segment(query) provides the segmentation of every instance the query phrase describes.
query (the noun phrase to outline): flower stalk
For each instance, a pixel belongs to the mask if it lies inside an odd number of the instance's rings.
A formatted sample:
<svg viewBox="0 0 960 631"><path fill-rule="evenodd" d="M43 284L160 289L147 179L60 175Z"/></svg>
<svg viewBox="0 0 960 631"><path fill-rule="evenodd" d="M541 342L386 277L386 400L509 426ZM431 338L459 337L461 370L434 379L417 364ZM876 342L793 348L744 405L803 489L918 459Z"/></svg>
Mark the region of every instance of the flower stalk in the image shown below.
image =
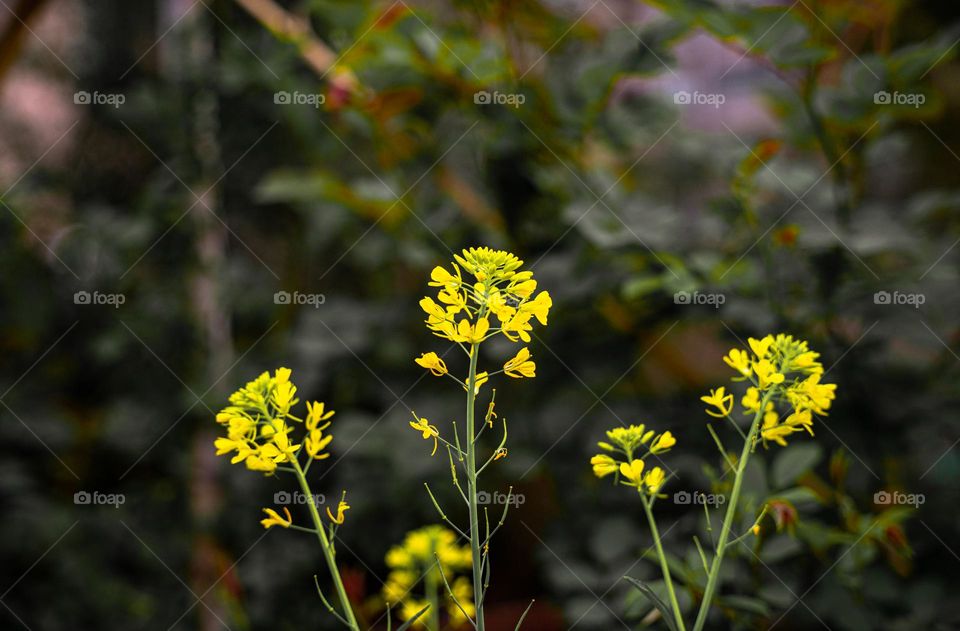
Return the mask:
<svg viewBox="0 0 960 631"><path fill-rule="evenodd" d="M313 494L305 475L304 471L295 455L291 454L290 460L292 464L302 492L307 499L307 503L313 524L342 610L341 616L346 625L353 631L360 631L355 616L336 563L334 547L327 535L324 524L315 503Z"/></svg>

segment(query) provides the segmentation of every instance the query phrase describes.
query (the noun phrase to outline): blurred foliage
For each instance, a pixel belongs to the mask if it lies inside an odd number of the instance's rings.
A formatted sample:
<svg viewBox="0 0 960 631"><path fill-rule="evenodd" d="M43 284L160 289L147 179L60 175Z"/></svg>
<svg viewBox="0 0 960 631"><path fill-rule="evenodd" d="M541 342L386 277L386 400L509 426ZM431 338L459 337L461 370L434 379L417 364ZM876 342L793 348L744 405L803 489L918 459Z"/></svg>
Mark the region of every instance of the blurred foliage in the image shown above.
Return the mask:
<svg viewBox="0 0 960 631"><path fill-rule="evenodd" d="M512 446L496 475L527 498L497 539L488 614L490 628L505 628L536 597L527 629L604 629L658 624L646 597L620 578L656 576L642 514L591 478L587 459L610 420L651 422L684 437L674 490L724 492L723 461L707 434L698 396L725 371L719 359L733 338L782 329L812 342L840 388L834 412L817 423L817 438L763 454L750 469L748 506L775 505L758 538L739 548L721 592L723 628L947 629L960 622L960 604L946 597L956 566L958 358L958 250L956 6L888 0L756 4L697 1L575 3L505 2L403 3L308 0L283 4L333 50L338 64L322 77L304 61L304 43L270 31L233 2L179 3L86 2L58 59L36 41L24 49L15 68L55 84L68 98L76 90L125 94L122 107L73 105L69 157L27 169L48 147L22 150L22 177L4 181L0 227L3 374L0 494L7 509L0 552L4 628L180 628L291 629L328 624L309 584L319 562L308 538L263 536L257 519L281 483L232 473L212 456L213 413L231 388L278 364L292 367L304 393L335 408L333 458L313 483L331 498L347 487L353 507L340 542L348 585L358 602L381 591L385 551L407 531L437 519L421 482L446 476L444 462L420 458L424 445L408 428L409 407L432 419L460 406L454 394L434 386L411 361L428 343L417 304L428 269L460 248L480 243L512 250L526 260L555 301L550 328L533 343L539 374L523 393L504 383L497 401L509 402ZM702 508L662 502L658 517L689 604L705 579L692 536L708 542ZM920 510L873 503L882 490L925 494ZM80 490L125 494L121 507L74 505ZM75 304L77 291L124 294L121 306ZM322 305L276 304L277 291L324 294ZM723 294L721 307L682 303L676 292ZM884 304L875 293L923 294L923 305ZM323 96L323 106L277 103L279 93ZM3 121L11 147L32 147L30 133ZM677 102L680 93L724 96L718 106ZM481 91L514 104L482 103Z"/></svg>

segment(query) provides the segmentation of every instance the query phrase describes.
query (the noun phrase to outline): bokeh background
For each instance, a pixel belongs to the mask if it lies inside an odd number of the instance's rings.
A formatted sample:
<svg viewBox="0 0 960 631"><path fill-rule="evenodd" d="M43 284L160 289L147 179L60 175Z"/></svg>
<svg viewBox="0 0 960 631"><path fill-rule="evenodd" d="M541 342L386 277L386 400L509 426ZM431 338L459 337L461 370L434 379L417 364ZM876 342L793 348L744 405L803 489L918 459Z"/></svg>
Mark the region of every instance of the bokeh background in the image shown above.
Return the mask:
<svg viewBox="0 0 960 631"><path fill-rule="evenodd" d="M729 377L720 356L746 336L784 330L811 341L840 390L836 408L787 449L760 450L746 487L750 502L778 501L773 519L731 558L716 629L951 629L960 624L960 604L952 593L960 562L957 524L960 229L958 7L952 2L893 0L665 1L169 0L1 0L0 5L0 498L0 625L6 629L334 629L312 587L322 559L310 537L261 529L259 511L292 482L256 475L213 455L214 415L229 392L266 369L289 365L301 393L335 408L333 457L314 469L314 489L333 498L347 488L352 506L338 549L350 591L372 628L386 628L376 604L387 550L409 530L438 520L421 482L446 490L447 464L407 425L412 409L442 425L461 410L462 392L424 374L411 358L443 346L424 329L418 304L431 268L472 244L509 249L523 258L555 300L549 323L533 341L537 379L499 384L498 410L510 420L509 454L488 478L490 491L513 487L525 497L494 543L490 628L509 629L530 599L536 599L526 630L658 628L648 601L620 577L657 581L642 511L626 492L593 479L587 462L606 428L639 421L672 431L681 440L667 461L679 474L670 491L724 492L726 482L698 397ZM657 505L660 524L689 604L702 573L691 537L705 537L703 509L667 499ZM117 494L118 506L78 503L82 493Z"/></svg>

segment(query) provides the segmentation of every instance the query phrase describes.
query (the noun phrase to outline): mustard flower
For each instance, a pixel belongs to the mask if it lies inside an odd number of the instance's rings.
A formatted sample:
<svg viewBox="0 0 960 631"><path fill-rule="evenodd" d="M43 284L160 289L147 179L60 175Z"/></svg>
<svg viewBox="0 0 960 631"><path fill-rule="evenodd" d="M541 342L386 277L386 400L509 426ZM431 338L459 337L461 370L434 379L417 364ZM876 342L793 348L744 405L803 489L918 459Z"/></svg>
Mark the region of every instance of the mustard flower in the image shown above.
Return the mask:
<svg viewBox="0 0 960 631"><path fill-rule="evenodd" d="M439 432L437 428L429 423L429 421L425 418L420 418L414 413L415 421L410 422L409 425L414 429L422 433L422 437L426 440L433 439L434 444L431 456L435 455L438 447L438 442Z"/></svg>
<svg viewBox="0 0 960 631"><path fill-rule="evenodd" d="M665 474L662 468L655 466L644 475L644 483L646 486L649 493L656 494L665 481Z"/></svg>
<svg viewBox="0 0 960 631"><path fill-rule="evenodd" d="M517 378L525 377L530 378L535 377L536 364L531 360L531 354L527 347L522 347L516 355L505 363L503 368L506 375L510 377Z"/></svg>
<svg viewBox="0 0 960 631"><path fill-rule="evenodd" d="M610 456L603 454L599 454L592 457L590 462L593 468L593 472L598 478L602 478L617 471L619 468L618 463Z"/></svg>
<svg viewBox="0 0 960 631"><path fill-rule="evenodd" d="M754 415L759 413L764 400L766 400L761 418L760 438L783 446L790 435L803 430L813 436L813 415L826 415L836 395L836 384L821 383L824 372L818 353L810 349L807 342L786 334L778 334L748 340L749 352L743 349L732 349L723 360L739 374L735 380L749 379L753 383L747 389L740 402L745 414ZM701 399L714 407L725 416L733 409L733 401L722 387ZM778 407L788 403L792 409L781 413ZM721 416L713 411L707 410L712 416Z"/></svg>
<svg viewBox="0 0 960 631"><path fill-rule="evenodd" d="M621 476L630 482L633 486L637 486L642 481L642 474L644 467L644 461L640 459L634 459L628 463L626 462L621 463L619 469Z"/></svg>
<svg viewBox="0 0 960 631"><path fill-rule="evenodd" d="M442 359L434 352L430 352L420 355L422 356L414 361L419 365L429 370L435 376L444 376L448 371L446 366Z"/></svg>
<svg viewBox="0 0 960 631"><path fill-rule="evenodd" d="M409 532L401 544L390 548L385 557L386 564L390 570L381 593L384 600L388 605L400 607L399 616L408 621L425 606L431 597L438 598L445 608L450 619L464 622L463 614L442 585L446 581L459 602L470 616L474 616L473 591L470 580L459 574L468 571L472 562L472 553L469 545L458 545L456 533L442 526L432 525ZM418 587L422 580L424 585L434 585L438 590L437 594L420 593ZM420 618L414 626L422 627L427 618Z"/></svg>
<svg viewBox="0 0 960 631"><path fill-rule="evenodd" d="M666 431L658 437L652 444L650 448L650 454L656 454L663 453L669 450L677 442L670 431Z"/></svg>
<svg viewBox="0 0 960 631"><path fill-rule="evenodd" d="M434 334L458 343L474 345L499 332L512 341L530 341L531 318L546 326L552 302L548 292L542 291L534 297L537 284L530 271L518 271L523 262L511 253L485 248L470 248L455 256L451 268L435 267L431 273L430 286L439 288L437 301L427 296L419 302L427 316L426 325ZM496 318L499 326L491 327L489 316ZM474 276L473 282L466 279L463 272Z"/></svg>
<svg viewBox="0 0 960 631"><path fill-rule="evenodd" d="M280 526L284 528L289 528L292 523L292 517L288 509L285 507L283 508L286 518L280 516L277 512L272 509L264 508L263 511L268 517L262 520L261 523L266 530L274 526Z"/></svg>
<svg viewBox="0 0 960 631"><path fill-rule="evenodd" d="M705 410L708 415L718 418L724 418L729 415L732 410L734 402L734 395L726 393L725 388L722 386L716 389L711 389L710 394L702 396L700 400L707 404L714 406L719 411L714 411L710 409Z"/></svg>
<svg viewBox="0 0 960 631"><path fill-rule="evenodd" d="M338 525L343 525L345 518L345 512L351 508L349 504L345 500L341 500L338 504L336 515L332 513L329 507L326 508L326 513L331 522Z"/></svg>

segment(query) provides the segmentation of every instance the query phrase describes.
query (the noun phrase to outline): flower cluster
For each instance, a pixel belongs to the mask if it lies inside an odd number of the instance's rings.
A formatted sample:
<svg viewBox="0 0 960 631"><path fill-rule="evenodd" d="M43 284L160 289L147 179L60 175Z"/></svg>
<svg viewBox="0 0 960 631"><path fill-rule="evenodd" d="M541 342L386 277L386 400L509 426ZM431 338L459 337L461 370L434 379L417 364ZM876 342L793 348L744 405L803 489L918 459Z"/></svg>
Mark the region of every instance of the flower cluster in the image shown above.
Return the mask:
<svg viewBox="0 0 960 631"><path fill-rule="evenodd" d="M229 406L217 413L216 421L226 429L227 436L215 439L216 455L234 453L231 463L244 463L249 469L263 472L268 475L274 473L280 464L292 461L302 446L310 458L323 459L330 456L324 450L333 438L325 434L334 411L326 411L323 403L307 402L307 419L301 419L291 414L291 409L300 401L296 397L297 388L290 380L291 370L279 367L272 377L267 371L229 396ZM306 431L302 444L292 442L289 435L294 429L289 421L304 423Z"/></svg>
<svg viewBox="0 0 960 631"><path fill-rule="evenodd" d="M782 446L787 444L786 437L796 432L805 430L812 436L813 414L825 415L835 397L836 384L821 384L824 368L818 360L819 354L810 350L806 342L785 334L768 335L762 339L748 338L749 350L733 349L722 359L738 373L733 381L749 381L752 385L748 387L740 402L744 414L757 415L763 407L760 435L764 442L772 441ZM721 387L700 398L710 407L705 411L710 415L719 418L727 418L733 412L735 395Z"/></svg>
<svg viewBox="0 0 960 631"><path fill-rule="evenodd" d="M470 546L457 546L457 538L454 532L440 525L431 525L409 532L401 545L392 547L384 558L390 571L382 591L384 601L391 606L399 605L401 618L409 620L428 604L429 594L413 594L418 582L424 580L425 584L435 586L443 595L445 608L450 621L450 627L455 628L466 621L466 616L474 616L473 592L470 579L456 574L470 569L472 561ZM419 618L412 626L423 627L426 618ZM453 597L445 590L444 582L450 587Z"/></svg>
<svg viewBox="0 0 960 631"><path fill-rule="evenodd" d="M662 468L656 466L645 470L645 458L650 455L655 455L667 452L677 443L670 430L659 434L655 430L647 429L644 424L615 428L606 432L609 442L599 442L598 446L607 453L593 456L591 462L594 474L601 478L614 473L618 474L622 484L637 488L638 492L655 495L663 484L666 476Z"/></svg>
<svg viewBox="0 0 960 631"><path fill-rule="evenodd" d="M535 319L542 325L546 325L552 302L548 292L542 291L535 295L537 284L531 271L518 271L524 262L511 253L483 247L463 250L462 256L456 255L450 269L438 266L432 270L430 286L440 288L436 300L427 296L420 301L420 305L427 315L426 325L434 334L460 344L477 344L499 333L511 341L530 342L531 320ZM430 353L418 360L419 364L430 369L435 374L443 374L447 369L435 354ZM464 278L464 273L472 275L474 279ZM525 376L521 370L512 376Z"/></svg>

